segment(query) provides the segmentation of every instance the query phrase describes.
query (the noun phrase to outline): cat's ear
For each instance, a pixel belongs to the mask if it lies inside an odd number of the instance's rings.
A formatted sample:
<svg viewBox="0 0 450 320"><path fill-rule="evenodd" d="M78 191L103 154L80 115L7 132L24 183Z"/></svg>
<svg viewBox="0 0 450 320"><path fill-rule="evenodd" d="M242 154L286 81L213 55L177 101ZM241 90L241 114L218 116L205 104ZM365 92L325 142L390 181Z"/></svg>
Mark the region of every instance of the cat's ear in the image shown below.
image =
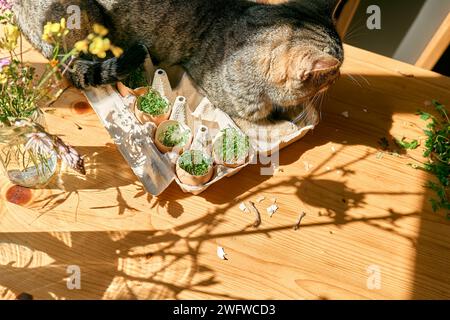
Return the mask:
<svg viewBox="0 0 450 320"><path fill-rule="evenodd" d="M341 62L337 59L329 55L325 55L317 58L317 59L314 63L311 72L314 73L322 73L337 69L341 64Z"/></svg>

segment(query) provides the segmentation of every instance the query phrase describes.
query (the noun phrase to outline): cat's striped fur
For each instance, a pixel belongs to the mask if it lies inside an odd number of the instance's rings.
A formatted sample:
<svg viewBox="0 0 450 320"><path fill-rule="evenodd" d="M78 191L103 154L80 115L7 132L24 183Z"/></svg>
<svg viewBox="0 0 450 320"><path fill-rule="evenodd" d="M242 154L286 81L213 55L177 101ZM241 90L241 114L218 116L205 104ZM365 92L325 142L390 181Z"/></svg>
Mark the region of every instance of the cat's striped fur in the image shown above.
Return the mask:
<svg viewBox="0 0 450 320"><path fill-rule="evenodd" d="M70 79L78 87L111 83L123 78L144 61L147 47L154 61L164 66L181 64L204 91L215 105L233 116L256 122L279 116L291 118L301 111L302 103L324 90L337 78L343 59L343 47L333 24L332 15L338 0L295 0L276 5L255 3L243 0L15 0L14 10L23 31L31 42L48 57L52 47L40 40L44 22L57 20L67 15L66 10L69 5L80 5L82 13L82 29L72 33L71 44L85 37L90 31L91 25L95 22L105 25L111 32L109 36L114 43L128 50L121 58L100 62L77 61ZM260 0L265 3L280 0Z"/></svg>

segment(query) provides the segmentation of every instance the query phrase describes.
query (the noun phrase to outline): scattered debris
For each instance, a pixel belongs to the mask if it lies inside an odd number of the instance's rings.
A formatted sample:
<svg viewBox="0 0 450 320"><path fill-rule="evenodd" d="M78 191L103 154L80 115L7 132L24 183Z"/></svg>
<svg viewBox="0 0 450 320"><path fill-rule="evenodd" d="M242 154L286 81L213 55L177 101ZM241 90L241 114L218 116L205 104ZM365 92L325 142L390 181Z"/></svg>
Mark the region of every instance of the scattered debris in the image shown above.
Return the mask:
<svg viewBox="0 0 450 320"><path fill-rule="evenodd" d="M217 248L217 255L220 259L224 260L228 260L226 256L227 254L225 252L224 248L219 246Z"/></svg>
<svg viewBox="0 0 450 320"><path fill-rule="evenodd" d="M261 225L261 216L258 209L256 207L254 202L250 201L249 202L251 211L253 211L255 215L255 221L253 225L253 227L257 228L258 227Z"/></svg>
<svg viewBox="0 0 450 320"><path fill-rule="evenodd" d="M256 200L256 202L260 203L264 201L265 199L265 197L263 196L259 196Z"/></svg>
<svg viewBox="0 0 450 320"><path fill-rule="evenodd" d="M336 153L337 150L336 150L335 146L332 146L331 149L332 153Z"/></svg>
<svg viewBox="0 0 450 320"><path fill-rule="evenodd" d="M306 171L309 172L313 167L313 165L306 161L304 161L304 166Z"/></svg>
<svg viewBox="0 0 450 320"><path fill-rule="evenodd" d="M294 229L295 231L299 230L301 223L303 219L306 215L307 214L303 211L300 215L295 225L294 224Z"/></svg>
<svg viewBox="0 0 450 320"><path fill-rule="evenodd" d="M272 167L274 171L274 173L283 173L284 171L284 169L278 166L273 165L275 166Z"/></svg>
<svg viewBox="0 0 450 320"><path fill-rule="evenodd" d="M284 171L284 169L280 167L278 167L278 172L283 173Z"/></svg>
<svg viewBox="0 0 450 320"><path fill-rule="evenodd" d="M398 73L403 76L409 78L415 78L415 75L411 73L406 73L400 70L397 70L397 74Z"/></svg>
<svg viewBox="0 0 450 320"><path fill-rule="evenodd" d="M275 204L273 204L269 207L267 208L267 212L271 218L272 218L272 217L276 212L279 208L277 204L273 203Z"/></svg>
<svg viewBox="0 0 450 320"><path fill-rule="evenodd" d="M382 159L384 157L384 153L383 152L379 152L376 154L376 158L378 159Z"/></svg>
<svg viewBox="0 0 450 320"><path fill-rule="evenodd" d="M341 113L343 117L344 116L345 118L349 118L349 112L347 111L345 111Z"/></svg>
<svg viewBox="0 0 450 320"><path fill-rule="evenodd" d="M243 202L239 205L239 209L243 212L244 212L248 213L249 211L245 203Z"/></svg>
<svg viewBox="0 0 450 320"><path fill-rule="evenodd" d="M51 108L53 109L47 109L43 112L50 114L52 114L52 115L56 113L56 108Z"/></svg>
<svg viewBox="0 0 450 320"><path fill-rule="evenodd" d="M414 169L420 169L420 166L416 164L411 164L413 163L409 164L407 165L409 165Z"/></svg>
<svg viewBox="0 0 450 320"><path fill-rule="evenodd" d="M363 111L363 112L368 113L368 109L364 108Z"/></svg>

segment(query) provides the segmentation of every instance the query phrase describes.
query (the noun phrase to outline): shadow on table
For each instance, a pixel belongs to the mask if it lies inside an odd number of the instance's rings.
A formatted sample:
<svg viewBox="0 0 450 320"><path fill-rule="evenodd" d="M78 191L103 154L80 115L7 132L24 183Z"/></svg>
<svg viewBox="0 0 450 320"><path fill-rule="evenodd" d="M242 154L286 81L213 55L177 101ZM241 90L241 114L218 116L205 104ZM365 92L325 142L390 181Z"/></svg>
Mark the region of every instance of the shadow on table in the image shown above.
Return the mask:
<svg viewBox="0 0 450 320"><path fill-rule="evenodd" d="M41 298L58 299L66 298L113 299L174 299L193 293L217 298L244 299L246 296L233 296L215 291L214 286L220 279L214 270L198 261L207 242L215 239L256 234L262 234L269 237L280 231L293 229L293 224L285 225L269 228L262 226L256 229L250 224L228 232L219 232L215 230L224 222L225 215L236 204L232 202L224 207L213 209L207 214L169 230L117 232L20 233L0 233L0 250L3 262L0 268L0 286L7 288L15 295L25 292ZM341 226L353 223L363 222L378 227L377 222L388 221L393 224L400 219L417 214L404 215L391 211L384 216L356 218L345 214L349 209L364 206L365 195L349 188L343 183L321 178L320 165L304 178L291 177L280 183L269 183L256 187L255 192L269 193L273 189L281 185L297 188L295 196L312 207L324 207L324 203L309 199L310 195L317 193L339 193L346 202L327 202L323 214L332 221L303 224L301 228L311 228L327 225ZM68 290L66 278L71 276L66 267L75 265L81 269L82 290ZM242 197L240 201L252 199L250 195ZM250 187L244 183L243 188ZM311 195L310 199L318 199Z"/></svg>
<svg viewBox="0 0 450 320"><path fill-rule="evenodd" d="M303 224L302 229L329 224L340 226L357 222L362 222L395 234L395 222L407 217L421 217L418 238L410 239L416 248L415 276L412 280L412 299L450 298L448 264L450 260L449 235L450 225L441 215L431 213L427 199L432 195L424 189L423 206L420 212L401 213L389 208L383 216L356 218L347 214L350 209L364 207L368 193L351 189L345 181L330 180L324 177L325 169L332 159L332 154L329 159L322 159L309 174L280 180L260 175L260 165L248 166L239 174L213 186L200 196L216 207L202 217L172 230L141 232L128 232L123 235L105 232L75 232L64 234L69 239L58 239L58 235L47 233L22 234L18 233L0 233L0 245L5 247L1 252L23 252L21 257L7 256L0 268L0 284L17 294L23 291L48 291L47 298L62 297L75 298L78 292L67 292L65 281L67 265L79 264L89 290L79 295L84 298L171 298L176 298L189 291L221 298L246 298L229 296L207 289L218 281L216 273L205 265L200 265L197 259L205 241L218 238L256 234L270 235L279 231L292 229L293 224L270 228L246 226L226 233L218 233L214 230L223 220L226 213L240 202L250 200L249 189L254 193L269 193L277 187L285 186L295 190L293 194L304 204L316 208L332 221L315 224ZM424 107L424 100L437 99L450 106L450 90L441 83L442 78L421 79L408 75L393 77L366 76L361 84L349 85L349 80L344 77L330 93L330 98L323 107L323 123L303 140L281 151L281 166L297 162L309 149L329 143L367 146L372 150L338 168L349 181L355 173L351 169L352 164L374 156L379 148L379 138L390 137L394 114L407 114ZM113 145L102 147L80 147L80 151L88 155L88 178L85 182L74 176L65 178L66 192L55 198L43 199L42 206L48 210L54 209L68 196L76 194L78 190L94 190L99 187L95 177L102 177L103 189L117 188L116 206L119 214L133 209L132 204L125 202L119 187L136 184L136 198L145 197L149 203L166 208L170 215L177 218L184 212L179 200L191 196L183 193L174 183L163 195L153 199L142 188ZM49 256L49 265L32 268L36 254ZM383 192L383 185L372 193L391 195ZM104 157L113 158L108 167L103 161ZM436 96L426 96L430 90L436 90ZM345 111L349 113L349 119L342 116ZM398 195L406 195L407 191L399 191ZM327 197L328 192L339 196ZM221 188L228 192L216 192ZM142 252L134 253L137 247ZM377 221L385 222L382 227Z"/></svg>

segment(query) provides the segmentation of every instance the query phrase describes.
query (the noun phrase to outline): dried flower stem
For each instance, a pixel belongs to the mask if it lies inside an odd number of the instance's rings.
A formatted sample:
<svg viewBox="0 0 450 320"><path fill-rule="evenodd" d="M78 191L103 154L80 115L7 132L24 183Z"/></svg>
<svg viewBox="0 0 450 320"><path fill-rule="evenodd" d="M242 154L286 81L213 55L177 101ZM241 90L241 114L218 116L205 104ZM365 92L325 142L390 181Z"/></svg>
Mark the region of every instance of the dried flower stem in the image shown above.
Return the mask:
<svg viewBox="0 0 450 320"><path fill-rule="evenodd" d="M294 226L294 230L296 231L300 229L300 226L303 219L306 215L306 213L304 212L302 212L299 217L295 225Z"/></svg>
<svg viewBox="0 0 450 320"><path fill-rule="evenodd" d="M255 214L255 221L253 225L254 228L256 228L260 226L261 224L261 216L259 211L256 207L255 203L251 201L249 201L250 206L250 210Z"/></svg>

